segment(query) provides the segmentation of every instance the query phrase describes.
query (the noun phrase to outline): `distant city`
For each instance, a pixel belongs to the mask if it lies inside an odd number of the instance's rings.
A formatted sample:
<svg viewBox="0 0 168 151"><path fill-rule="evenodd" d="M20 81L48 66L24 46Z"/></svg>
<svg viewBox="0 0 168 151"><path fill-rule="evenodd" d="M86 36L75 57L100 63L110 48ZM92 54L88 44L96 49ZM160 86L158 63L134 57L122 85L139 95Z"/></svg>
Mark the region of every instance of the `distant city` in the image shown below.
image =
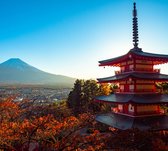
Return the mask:
<svg viewBox="0 0 168 151"><path fill-rule="evenodd" d="M63 100L67 98L69 93L71 89L69 88L51 88L33 87L34 88L28 87L4 87L2 88L1 86L0 91L0 98L3 99L13 97L15 97L14 101L16 102L20 102L24 100L29 100L29 101L39 105L42 104L44 105L45 104L47 105L52 104L59 101Z"/></svg>

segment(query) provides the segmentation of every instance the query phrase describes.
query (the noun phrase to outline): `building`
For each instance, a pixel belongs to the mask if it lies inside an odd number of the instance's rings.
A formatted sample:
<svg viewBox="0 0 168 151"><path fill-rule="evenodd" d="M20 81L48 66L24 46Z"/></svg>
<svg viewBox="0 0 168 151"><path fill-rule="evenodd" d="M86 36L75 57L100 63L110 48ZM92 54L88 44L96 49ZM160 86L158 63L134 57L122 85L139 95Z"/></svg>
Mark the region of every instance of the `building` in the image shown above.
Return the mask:
<svg viewBox="0 0 168 151"><path fill-rule="evenodd" d="M118 85L116 92L108 96L100 96L96 97L96 101L103 103L110 103L114 105L110 113L98 115L96 116L96 120L100 122L118 129L124 130L132 128L137 128L142 130L146 130L150 129L155 130L163 130L168 129L168 116L165 115L165 111L161 107L161 105L168 105L168 94L163 94L158 92L156 88L156 82L168 82L168 75L161 74L159 69L154 69L154 65L158 65L168 62L168 55L156 54L151 53L143 52L141 48L138 47L138 23L137 16L136 3L134 3L133 14L133 42L134 48L129 51L128 53L118 57L109 59L107 60L99 61L99 66L110 66L119 67L120 69L119 71L115 71L115 75L110 77L103 78L97 79L99 83L114 83Z"/></svg>

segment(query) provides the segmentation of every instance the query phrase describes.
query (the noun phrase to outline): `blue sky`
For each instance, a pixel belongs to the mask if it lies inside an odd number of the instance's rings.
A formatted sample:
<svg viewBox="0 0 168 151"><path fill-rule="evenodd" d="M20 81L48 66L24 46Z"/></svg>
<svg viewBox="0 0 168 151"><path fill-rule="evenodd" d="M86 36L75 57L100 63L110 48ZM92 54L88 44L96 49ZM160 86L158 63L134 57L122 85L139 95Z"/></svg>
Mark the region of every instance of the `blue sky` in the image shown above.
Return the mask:
<svg viewBox="0 0 168 151"><path fill-rule="evenodd" d="M56 74L60 74L78 78L93 78L113 75L113 69L98 67L98 61L101 60L115 57L128 52L133 47L132 42L132 18L133 0L6 0L0 2L0 63L10 58L20 58L29 64L38 68L44 71ZM138 12L139 36L139 46L144 51L155 53L168 54L168 0L136 0ZM165 65L161 68L164 74L166 67Z"/></svg>

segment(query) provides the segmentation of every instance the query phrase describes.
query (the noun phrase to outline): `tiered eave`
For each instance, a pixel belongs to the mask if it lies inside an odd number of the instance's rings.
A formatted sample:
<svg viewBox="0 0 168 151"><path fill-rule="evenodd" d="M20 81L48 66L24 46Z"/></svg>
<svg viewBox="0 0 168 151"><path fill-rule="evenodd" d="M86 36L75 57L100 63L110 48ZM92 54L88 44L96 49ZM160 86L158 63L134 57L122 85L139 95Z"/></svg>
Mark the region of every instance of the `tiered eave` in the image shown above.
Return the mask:
<svg viewBox="0 0 168 151"><path fill-rule="evenodd" d="M138 51L134 49L131 49L127 54L117 57L105 60L99 61L99 66L115 66L120 67L122 62L126 61L127 60L132 58L137 59L148 60L152 61L153 66L154 65L158 65L161 64L168 63L168 55L162 54L149 53L141 51Z"/></svg>
<svg viewBox="0 0 168 151"><path fill-rule="evenodd" d="M157 73L155 72L151 73L145 72L132 71L130 72L126 72L122 73L112 76L104 78L101 78L97 79L99 83L105 83L118 82L124 80L132 80L136 79L137 81L137 79L144 80L151 80L157 82L167 82L168 80L168 75L164 74Z"/></svg>

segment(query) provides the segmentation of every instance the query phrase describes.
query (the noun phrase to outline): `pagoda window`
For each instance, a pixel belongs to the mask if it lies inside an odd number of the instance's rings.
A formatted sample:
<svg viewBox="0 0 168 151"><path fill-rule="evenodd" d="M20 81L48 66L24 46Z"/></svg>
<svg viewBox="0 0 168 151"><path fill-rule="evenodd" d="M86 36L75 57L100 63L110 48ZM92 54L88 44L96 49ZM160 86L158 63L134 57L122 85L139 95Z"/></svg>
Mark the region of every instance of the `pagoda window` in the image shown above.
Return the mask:
<svg viewBox="0 0 168 151"><path fill-rule="evenodd" d="M134 112L134 106L131 104L129 104L128 109L129 112Z"/></svg>
<svg viewBox="0 0 168 151"><path fill-rule="evenodd" d="M127 84L134 84L134 80L133 82L132 78L128 78L130 79L127 81Z"/></svg>
<svg viewBox="0 0 168 151"><path fill-rule="evenodd" d="M130 60L132 57L132 55L130 53L129 56Z"/></svg>
<svg viewBox="0 0 168 151"><path fill-rule="evenodd" d="M118 110L119 112L123 112L123 105L121 104L118 105Z"/></svg>
<svg viewBox="0 0 168 151"><path fill-rule="evenodd" d="M136 85L136 90L139 91L150 91L154 90L154 85Z"/></svg>
<svg viewBox="0 0 168 151"><path fill-rule="evenodd" d="M134 68L134 65L132 64L130 65L129 66L129 70L131 70L131 72Z"/></svg>
<svg viewBox="0 0 168 151"><path fill-rule="evenodd" d="M124 85L120 85L120 89L122 93L124 90Z"/></svg>
<svg viewBox="0 0 168 151"><path fill-rule="evenodd" d="M137 106L137 113L141 114L152 113L159 113L158 106L159 105L143 105L141 106Z"/></svg>
<svg viewBox="0 0 168 151"><path fill-rule="evenodd" d="M129 89L132 93L134 90L134 85L129 85Z"/></svg>
<svg viewBox="0 0 168 151"><path fill-rule="evenodd" d="M133 64L133 60L130 60L126 63L129 64Z"/></svg>
<svg viewBox="0 0 168 151"><path fill-rule="evenodd" d="M153 66L151 65L137 64L136 65L136 70L141 71L153 71Z"/></svg>
<svg viewBox="0 0 168 151"><path fill-rule="evenodd" d="M121 67L121 72L124 72L125 70L125 66Z"/></svg>

